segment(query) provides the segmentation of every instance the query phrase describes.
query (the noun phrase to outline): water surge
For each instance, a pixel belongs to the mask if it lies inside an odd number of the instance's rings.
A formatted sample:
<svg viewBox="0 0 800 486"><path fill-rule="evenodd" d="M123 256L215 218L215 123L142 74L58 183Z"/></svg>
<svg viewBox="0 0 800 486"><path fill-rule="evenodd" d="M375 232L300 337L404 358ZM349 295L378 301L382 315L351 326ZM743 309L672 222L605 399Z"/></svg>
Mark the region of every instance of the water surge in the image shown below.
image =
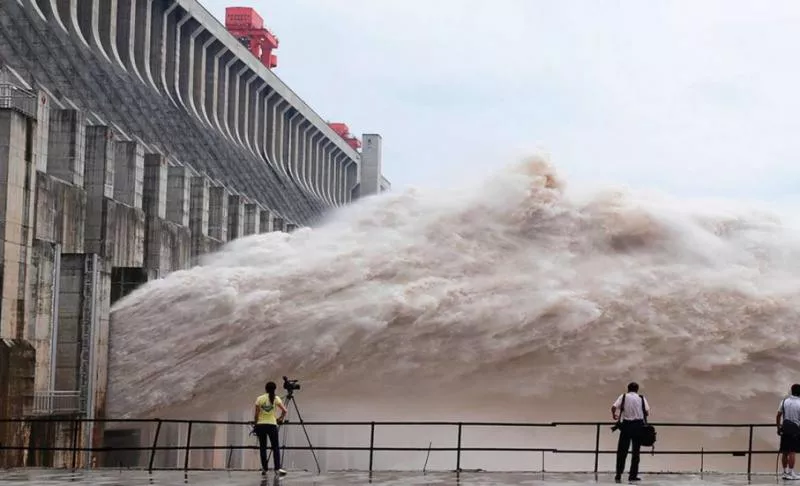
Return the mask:
<svg viewBox="0 0 800 486"><path fill-rule="evenodd" d="M773 421L778 401L798 377L800 365L800 232L774 215L731 205L702 205L614 189L571 193L548 163L534 158L496 174L479 185L446 191L407 191L370 198L336 212L324 225L287 234L269 233L235 240L191 270L176 272L139 288L112 308L108 416L147 417L175 414L205 417L234 408L246 410L267 379L288 375L302 380L301 400L316 419L589 420L608 420L610 404L630 379L640 381L658 420Z"/></svg>

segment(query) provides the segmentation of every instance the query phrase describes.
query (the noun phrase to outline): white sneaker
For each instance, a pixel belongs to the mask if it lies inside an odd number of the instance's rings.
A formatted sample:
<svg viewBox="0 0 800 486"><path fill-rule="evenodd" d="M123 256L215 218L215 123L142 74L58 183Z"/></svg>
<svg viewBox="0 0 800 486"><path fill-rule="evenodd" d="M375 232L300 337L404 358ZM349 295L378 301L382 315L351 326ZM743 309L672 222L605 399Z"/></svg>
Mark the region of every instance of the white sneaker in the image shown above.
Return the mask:
<svg viewBox="0 0 800 486"><path fill-rule="evenodd" d="M790 480L794 479L792 474L788 472L784 472L782 475L782 479L786 480Z"/></svg>
<svg viewBox="0 0 800 486"><path fill-rule="evenodd" d="M792 471L790 474L792 480L800 480L800 473L796 472L797 471Z"/></svg>
<svg viewBox="0 0 800 486"><path fill-rule="evenodd" d="M288 473L283 469L278 469L276 472L277 475L282 476L284 476Z"/></svg>

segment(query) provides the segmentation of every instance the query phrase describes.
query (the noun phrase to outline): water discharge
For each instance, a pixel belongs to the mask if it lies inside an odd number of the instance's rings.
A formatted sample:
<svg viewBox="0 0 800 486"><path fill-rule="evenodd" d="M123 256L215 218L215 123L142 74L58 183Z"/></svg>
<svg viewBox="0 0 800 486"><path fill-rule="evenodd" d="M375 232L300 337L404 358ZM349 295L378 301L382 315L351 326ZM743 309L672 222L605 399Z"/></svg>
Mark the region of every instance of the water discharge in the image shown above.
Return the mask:
<svg viewBox="0 0 800 486"><path fill-rule="evenodd" d="M250 236L232 242L194 268L169 274L136 290L112 309L108 415L144 417L174 414L204 416L234 408L247 408L266 380L288 375L303 380L302 401L316 419L607 420L611 402L631 378L641 383L659 421L772 421L780 398L799 377L800 233L774 215L733 206L692 205L660 196L641 196L619 190L570 193L547 162L534 158L500 173L478 186L446 191L410 191L373 197L340 210L318 228ZM762 438L774 446L772 430Z"/></svg>

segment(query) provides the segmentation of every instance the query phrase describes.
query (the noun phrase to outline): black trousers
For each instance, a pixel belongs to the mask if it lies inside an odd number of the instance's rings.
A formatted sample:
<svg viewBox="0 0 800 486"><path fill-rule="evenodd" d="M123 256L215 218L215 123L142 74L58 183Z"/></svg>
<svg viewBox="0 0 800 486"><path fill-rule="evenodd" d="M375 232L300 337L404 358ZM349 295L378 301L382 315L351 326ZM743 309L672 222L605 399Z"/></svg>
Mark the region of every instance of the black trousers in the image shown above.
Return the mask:
<svg viewBox="0 0 800 486"><path fill-rule="evenodd" d="M264 471L268 470L267 457L267 440L268 438L272 450L274 467L276 471L281 468L281 461L279 445L279 437L277 425L269 424L257 424L255 427L255 432L259 442L259 449L261 464Z"/></svg>
<svg viewBox="0 0 800 486"><path fill-rule="evenodd" d="M641 434L644 423L644 420L634 420L632 421L622 421L619 431L620 433L618 444L616 466L616 476L620 477L624 471L629 447L632 449L631 466L629 472L629 478L637 477L639 469L640 455L640 450L641 446L640 441Z"/></svg>

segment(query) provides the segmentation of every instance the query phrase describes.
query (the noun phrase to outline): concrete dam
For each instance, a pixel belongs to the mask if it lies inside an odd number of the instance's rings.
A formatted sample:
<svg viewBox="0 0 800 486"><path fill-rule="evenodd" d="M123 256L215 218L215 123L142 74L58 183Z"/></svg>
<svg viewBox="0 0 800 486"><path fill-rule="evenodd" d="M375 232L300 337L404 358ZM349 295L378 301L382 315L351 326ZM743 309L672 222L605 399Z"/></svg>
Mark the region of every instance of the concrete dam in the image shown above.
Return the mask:
<svg viewBox="0 0 800 486"><path fill-rule="evenodd" d="M62 451L36 449L75 442L87 448L113 444L115 438L102 424L89 421L104 418L110 310L114 302L145 282L194 265L200 256L242 236L315 225L332 209L391 188L381 171L381 135L365 133L360 141L342 124L329 124L273 73L271 55L261 59L195 0L5 0L0 3L0 241L2 300L0 307L0 444L17 448L0 451L0 467L65 465L69 460ZM195 428L194 435L218 441L219 430ZM83 454L77 459L80 464L114 461ZM178 441L178 430L162 432L166 441ZM167 454L158 460L169 465L177 459ZM209 455L205 463L213 466L217 454Z"/></svg>

